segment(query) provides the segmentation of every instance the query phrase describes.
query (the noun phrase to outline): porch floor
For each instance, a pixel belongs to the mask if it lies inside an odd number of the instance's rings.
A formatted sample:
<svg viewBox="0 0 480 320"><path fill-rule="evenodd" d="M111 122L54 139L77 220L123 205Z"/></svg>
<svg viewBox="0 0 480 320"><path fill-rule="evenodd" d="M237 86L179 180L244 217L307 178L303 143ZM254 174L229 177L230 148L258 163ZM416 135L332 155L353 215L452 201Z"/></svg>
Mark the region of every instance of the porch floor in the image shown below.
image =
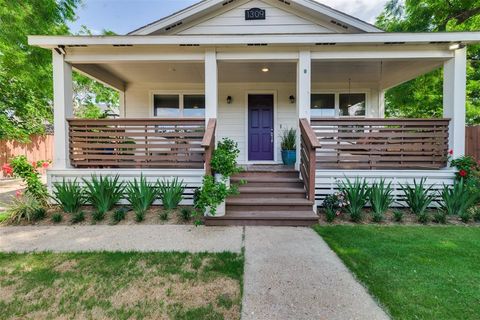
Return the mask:
<svg viewBox="0 0 480 320"><path fill-rule="evenodd" d="M228 198L226 202L226 215L222 217L210 217L206 219L206 225L216 226L223 225L252 225L275 226L310 226L318 222L318 217L313 210L314 203L306 198L306 193L303 181L299 177L299 172L291 167L276 165L255 165L245 167L245 171L231 178L232 183L239 183L239 194ZM247 183L240 184L241 180Z"/></svg>

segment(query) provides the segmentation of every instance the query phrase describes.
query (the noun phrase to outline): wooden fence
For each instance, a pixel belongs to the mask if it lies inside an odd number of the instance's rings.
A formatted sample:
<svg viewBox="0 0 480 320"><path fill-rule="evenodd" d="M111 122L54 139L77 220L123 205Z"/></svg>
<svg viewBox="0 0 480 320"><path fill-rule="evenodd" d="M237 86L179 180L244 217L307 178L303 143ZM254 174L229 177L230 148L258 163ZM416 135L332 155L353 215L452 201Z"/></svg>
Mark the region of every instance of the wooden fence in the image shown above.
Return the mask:
<svg viewBox="0 0 480 320"><path fill-rule="evenodd" d="M13 157L21 155L25 155L29 161L53 160L53 135L48 135L42 136L31 136L31 142L27 143L22 143L14 141L6 140L0 140L0 166L10 161Z"/></svg>
<svg viewBox="0 0 480 320"><path fill-rule="evenodd" d="M480 161L480 126L472 126L466 128L466 154L471 156Z"/></svg>

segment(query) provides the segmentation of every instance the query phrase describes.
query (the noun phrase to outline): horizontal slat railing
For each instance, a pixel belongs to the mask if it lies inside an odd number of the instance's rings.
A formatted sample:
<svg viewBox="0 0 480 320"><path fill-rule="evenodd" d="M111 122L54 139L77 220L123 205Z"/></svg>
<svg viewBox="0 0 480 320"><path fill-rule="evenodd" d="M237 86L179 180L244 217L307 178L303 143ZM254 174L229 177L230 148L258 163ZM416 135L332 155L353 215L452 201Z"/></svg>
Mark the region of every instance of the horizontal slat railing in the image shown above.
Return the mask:
<svg viewBox="0 0 480 320"><path fill-rule="evenodd" d="M310 120L312 128L321 146L317 151L317 169L437 169L444 168L447 164L449 119L377 119L341 118L337 119L315 118Z"/></svg>
<svg viewBox="0 0 480 320"><path fill-rule="evenodd" d="M300 138L301 142L300 155L300 173L304 182L307 193L308 200L315 201L315 186L316 164L316 149L320 147L320 145L316 136L309 123L306 119L300 119Z"/></svg>
<svg viewBox="0 0 480 320"><path fill-rule="evenodd" d="M92 120L78 119L68 119L69 127L70 159L72 166L86 168L177 168L200 169L204 168L204 158L205 150L202 145L205 132L205 120L198 118L166 119L125 119Z"/></svg>

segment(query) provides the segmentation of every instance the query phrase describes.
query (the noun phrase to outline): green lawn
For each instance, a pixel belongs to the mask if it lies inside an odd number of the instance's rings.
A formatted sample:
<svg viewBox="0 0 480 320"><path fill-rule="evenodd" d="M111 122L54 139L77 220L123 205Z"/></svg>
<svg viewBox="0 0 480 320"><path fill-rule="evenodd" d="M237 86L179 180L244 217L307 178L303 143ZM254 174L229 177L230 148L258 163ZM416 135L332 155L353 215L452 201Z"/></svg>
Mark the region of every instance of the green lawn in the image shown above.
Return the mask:
<svg viewBox="0 0 480 320"><path fill-rule="evenodd" d="M51 253L31 254L0 254L0 319L38 319L64 318L101 319L240 319L243 269L244 262L243 255L228 253L212 254L162 253L80 253L58 254Z"/></svg>
<svg viewBox="0 0 480 320"><path fill-rule="evenodd" d="M480 228L456 227L431 227L407 226L391 227L363 226L316 226L315 229L346 264L388 310L394 319L479 319L480 315Z"/></svg>

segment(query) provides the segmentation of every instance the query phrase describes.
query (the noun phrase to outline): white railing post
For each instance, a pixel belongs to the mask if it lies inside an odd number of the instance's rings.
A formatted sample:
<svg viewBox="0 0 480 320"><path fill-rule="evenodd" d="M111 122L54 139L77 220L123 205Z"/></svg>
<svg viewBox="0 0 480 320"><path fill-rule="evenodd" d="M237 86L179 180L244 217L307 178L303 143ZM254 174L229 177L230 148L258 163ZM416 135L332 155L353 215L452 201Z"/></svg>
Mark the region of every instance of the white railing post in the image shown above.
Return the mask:
<svg viewBox="0 0 480 320"><path fill-rule="evenodd" d="M216 119L218 112L218 73L216 51L214 48L210 48L205 51L205 114L206 126L208 123L209 119Z"/></svg>
<svg viewBox="0 0 480 320"><path fill-rule="evenodd" d="M297 65L297 103L296 107L298 120L303 119L307 119L307 121L310 121L310 117L311 111L310 112L311 98L311 52L306 50L300 50L299 53L299 57ZM296 167L298 171L300 164L300 140L300 130L298 126L297 131L297 158Z"/></svg>
<svg viewBox="0 0 480 320"><path fill-rule="evenodd" d="M457 158L465 154L466 99L466 54L467 50L466 47L454 51L454 57L444 63L444 78L443 101L443 113L445 118L451 118L449 129L449 149L453 150L453 157Z"/></svg>
<svg viewBox="0 0 480 320"><path fill-rule="evenodd" d="M66 119L73 117L73 101L72 78L72 66L65 62L63 55L52 49L53 67L54 111L54 157L53 168L58 169L64 169L70 167L69 154L69 148L68 125Z"/></svg>

